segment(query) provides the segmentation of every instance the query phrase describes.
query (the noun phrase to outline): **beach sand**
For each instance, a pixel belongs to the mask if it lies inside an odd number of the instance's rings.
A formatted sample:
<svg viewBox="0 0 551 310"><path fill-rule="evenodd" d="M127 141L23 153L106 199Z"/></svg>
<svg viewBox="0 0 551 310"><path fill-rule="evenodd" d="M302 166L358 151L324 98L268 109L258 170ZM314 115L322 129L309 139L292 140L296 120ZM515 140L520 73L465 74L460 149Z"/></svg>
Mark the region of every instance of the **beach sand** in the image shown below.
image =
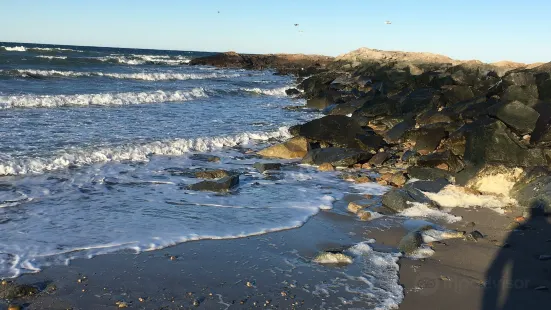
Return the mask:
<svg viewBox="0 0 551 310"><path fill-rule="evenodd" d="M378 241L372 246L379 251L396 251L395 247L407 230L402 227L403 218L385 217L368 222L357 221L353 216L337 214L332 211L322 211L300 228L245 238L228 240L207 240L183 243L161 250L137 254L123 253L99 256L91 259L76 259L68 266L52 266L36 274L23 275L15 282L51 286L36 296L20 300L20 304L26 304L28 309L114 309L121 301L133 309L186 309L192 307L203 309L245 309L256 308L301 309L329 309L336 305L343 309L371 309L372 305L363 303L342 304L340 293L325 295L320 288L342 270L351 267L321 266L310 262L320 251L350 246L372 238ZM485 274L500 251L517 264L522 264L526 277L517 280L517 289L511 291L516 296L514 300L521 308L540 309L551 300L551 293L540 286L550 287L551 260L539 260L539 255L551 252L550 234L551 220L542 217L530 224L533 228L523 230L506 241L510 232L507 227L518 214L514 212L501 216L488 209L456 209L452 213L464 217L462 221L446 226L455 229L469 231L476 229L484 234L485 238L476 242L457 239L433 243L434 256L420 260L400 258L400 283L404 288L405 297L399 309L496 309L482 305L484 293L491 295L495 286L484 287ZM506 242L510 243L509 248L501 246ZM52 284L56 286L56 290L50 290Z"/></svg>

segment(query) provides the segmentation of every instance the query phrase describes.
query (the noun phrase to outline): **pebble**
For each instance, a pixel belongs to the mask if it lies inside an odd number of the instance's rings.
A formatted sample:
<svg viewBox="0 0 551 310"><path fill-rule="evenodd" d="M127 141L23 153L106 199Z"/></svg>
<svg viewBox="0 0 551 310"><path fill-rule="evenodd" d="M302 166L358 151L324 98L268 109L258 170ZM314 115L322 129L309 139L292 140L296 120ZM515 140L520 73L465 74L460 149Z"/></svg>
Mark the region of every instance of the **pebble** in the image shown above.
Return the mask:
<svg viewBox="0 0 551 310"><path fill-rule="evenodd" d="M198 307L200 305L200 301L196 299L196 300L193 301L193 305L196 307Z"/></svg>
<svg viewBox="0 0 551 310"><path fill-rule="evenodd" d="M251 287L253 287L253 284L250 282L246 282L246 286L250 288Z"/></svg>
<svg viewBox="0 0 551 310"><path fill-rule="evenodd" d="M21 310L21 306L12 304L11 303L8 307L8 310Z"/></svg>
<svg viewBox="0 0 551 310"><path fill-rule="evenodd" d="M367 221L371 219L371 213L369 211L361 210L357 212L357 214L358 218L362 221Z"/></svg>
<svg viewBox="0 0 551 310"><path fill-rule="evenodd" d="M325 163L321 164L318 168L319 171L335 171L335 168L332 164L328 163Z"/></svg>
<svg viewBox="0 0 551 310"><path fill-rule="evenodd" d="M118 307L119 308L128 308L128 304L126 302L120 301L118 302L116 302L116 304Z"/></svg>
<svg viewBox="0 0 551 310"><path fill-rule="evenodd" d="M478 231L475 230L465 235L465 239L469 241L473 241L477 242L480 239L484 238L483 234Z"/></svg>
<svg viewBox="0 0 551 310"><path fill-rule="evenodd" d="M145 299L141 297L137 299L141 302L145 302Z"/></svg>

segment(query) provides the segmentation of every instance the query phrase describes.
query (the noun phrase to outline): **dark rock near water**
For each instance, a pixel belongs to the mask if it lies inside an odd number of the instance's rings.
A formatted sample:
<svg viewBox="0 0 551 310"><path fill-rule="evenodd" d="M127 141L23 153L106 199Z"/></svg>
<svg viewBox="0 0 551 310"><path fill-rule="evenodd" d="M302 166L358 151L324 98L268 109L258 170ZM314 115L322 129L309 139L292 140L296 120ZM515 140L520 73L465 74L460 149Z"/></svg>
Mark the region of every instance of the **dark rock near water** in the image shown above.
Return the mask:
<svg viewBox="0 0 551 310"><path fill-rule="evenodd" d="M14 282L2 281L2 284L0 284L0 299L11 300L15 299L30 296L35 295L40 291L36 287L28 285L21 285Z"/></svg>
<svg viewBox="0 0 551 310"><path fill-rule="evenodd" d="M417 165L423 167L428 167L437 168L448 171L453 172L459 172L466 166L461 159L450 151L446 149L446 151L434 153L427 155L421 156L417 161Z"/></svg>
<svg viewBox="0 0 551 310"><path fill-rule="evenodd" d="M412 166L407 169L407 172L410 178L418 179L423 180L432 180L445 179L452 182L454 178L451 172L436 168L424 167L420 167Z"/></svg>
<svg viewBox="0 0 551 310"><path fill-rule="evenodd" d="M357 163L367 162L373 155L360 150L337 148L329 147L331 148L315 149L309 151L302 161L302 163L307 164L322 165L320 164L329 163L334 166L345 167L351 166Z"/></svg>
<svg viewBox="0 0 551 310"><path fill-rule="evenodd" d="M261 173L264 173L265 171L274 170L280 170L282 165L279 163L262 163L258 162L253 165L253 167L256 169Z"/></svg>
<svg viewBox="0 0 551 310"><path fill-rule="evenodd" d="M376 134L365 130L356 122L349 117L337 115L327 116L311 121L300 126L298 131L299 135L311 140L319 142L324 142L337 147L361 149L368 150L377 149L382 145L383 139Z"/></svg>
<svg viewBox="0 0 551 310"><path fill-rule="evenodd" d="M412 129L415 125L415 121L412 119L407 119L397 124L384 134L385 140L390 143L396 143L401 140L404 135L408 130Z"/></svg>
<svg viewBox="0 0 551 310"><path fill-rule="evenodd" d="M286 89L285 92L288 96L296 96L301 95L301 92L298 90L294 88L289 88L291 89Z"/></svg>
<svg viewBox="0 0 551 310"><path fill-rule="evenodd" d="M433 202L425 196L422 192L415 188L411 187L409 188L405 188L399 189L395 188L384 194L382 198L382 203L384 206L397 212L400 212L412 206L411 203L423 203L427 204L431 206L435 206Z"/></svg>
<svg viewBox="0 0 551 310"><path fill-rule="evenodd" d="M195 177L199 178L208 179L216 179L226 177L230 175L228 171L220 169L216 169L218 170L209 170L199 171L195 173Z"/></svg>
<svg viewBox="0 0 551 310"><path fill-rule="evenodd" d="M530 149L522 145L509 130L505 124L498 120L480 120L474 124L470 130L466 132L465 159L466 160L476 165L485 164L503 164L513 166L519 166L524 167L533 166L548 165L544 153L542 149Z"/></svg>
<svg viewBox="0 0 551 310"><path fill-rule="evenodd" d="M530 134L535 129L537 121L540 115L538 112L526 105L518 101L514 101L506 103L501 103L488 108L491 115L496 117L520 135Z"/></svg>
<svg viewBox="0 0 551 310"><path fill-rule="evenodd" d="M368 164L375 166L379 166L383 164L390 156L390 153L386 152L380 152L376 154L368 161Z"/></svg>
<svg viewBox="0 0 551 310"><path fill-rule="evenodd" d="M404 189L409 190L418 190L424 192L438 193L439 192L445 187L451 183L446 179L444 178L440 178L435 180L429 181L418 181L409 183L404 186Z"/></svg>
<svg viewBox="0 0 551 310"><path fill-rule="evenodd" d="M195 160L209 162L220 162L220 157L212 155L204 154L194 154L190 156L190 159Z"/></svg>
<svg viewBox="0 0 551 310"><path fill-rule="evenodd" d="M207 180L188 186L188 190L202 191L225 192L229 191L235 187L239 184L239 175L233 174L235 175L230 175L219 179L213 180Z"/></svg>

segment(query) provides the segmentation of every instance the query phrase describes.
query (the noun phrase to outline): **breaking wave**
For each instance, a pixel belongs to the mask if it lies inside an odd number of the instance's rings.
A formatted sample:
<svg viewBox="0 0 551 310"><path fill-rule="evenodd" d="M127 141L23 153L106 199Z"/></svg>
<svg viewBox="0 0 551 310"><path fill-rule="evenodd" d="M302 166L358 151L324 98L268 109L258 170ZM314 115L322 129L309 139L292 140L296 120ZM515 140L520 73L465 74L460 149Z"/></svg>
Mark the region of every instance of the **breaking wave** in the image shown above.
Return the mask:
<svg viewBox="0 0 551 310"><path fill-rule="evenodd" d="M11 51L23 52L30 51L54 52L59 52L57 51L64 52L83 52L79 50L78 50L62 48L47 48L35 47L15 46L11 47L7 46L2 46L1 45L0 50Z"/></svg>
<svg viewBox="0 0 551 310"><path fill-rule="evenodd" d="M182 73L173 73L169 72L165 73L144 72L136 73L114 73L92 72L63 71L55 70L27 70L15 69L13 70L0 70L0 75L7 76L14 76L34 78L66 77L104 77L120 79L129 79L151 81L176 80L212 79L219 78L230 78L239 77L241 74L228 74L210 73L204 74ZM59 58L55 56L43 56L44 58L48 58L52 57Z"/></svg>
<svg viewBox="0 0 551 310"><path fill-rule="evenodd" d="M286 96L286 92L285 91L290 87L279 87L281 88L270 89L250 88L246 88L240 89L246 92L248 92L258 94L273 96Z"/></svg>
<svg viewBox="0 0 551 310"><path fill-rule="evenodd" d="M67 95L28 95L6 96L0 96L0 109L19 108L49 108L69 106L85 106L98 105L102 106L117 105L126 105L186 101L201 98L208 97L203 88L196 88L186 91L164 91L160 90L152 92L136 92L114 93L85 94Z"/></svg>
<svg viewBox="0 0 551 310"><path fill-rule="evenodd" d="M281 127L279 130L271 132L247 132L231 136L209 137L190 139L181 139L158 141L142 144L130 144L112 147L106 147L94 149L73 149L61 152L55 156L44 158L15 158L7 157L0 161L0 176L14 175L37 174L69 167L70 166L78 166L115 161L128 161L143 162L147 161L151 155L162 155L175 156L182 155L189 152L204 152L211 151L227 147L233 147L239 145L244 145L260 141L266 141L270 139L281 139L290 137L287 127Z"/></svg>

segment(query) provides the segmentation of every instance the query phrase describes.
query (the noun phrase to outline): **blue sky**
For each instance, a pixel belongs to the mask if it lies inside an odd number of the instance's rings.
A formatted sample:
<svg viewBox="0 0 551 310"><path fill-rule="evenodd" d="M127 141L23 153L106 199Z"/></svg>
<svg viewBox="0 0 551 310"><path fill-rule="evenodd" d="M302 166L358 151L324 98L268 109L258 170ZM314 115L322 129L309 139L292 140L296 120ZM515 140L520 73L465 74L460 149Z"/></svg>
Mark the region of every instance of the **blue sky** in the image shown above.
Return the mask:
<svg viewBox="0 0 551 310"><path fill-rule="evenodd" d="M337 1L315 0L231 0L158 0L154 1L136 0L105 0L85 1L63 0L0 0L0 41L165 49L186 50L219 51L234 50L240 52L263 53L312 53L336 55L361 47L366 47L389 50L424 51L444 54L456 59L478 59L489 62L505 59L524 62L551 61L551 0L512 1L508 0L465 0L459 1L437 0L343 0ZM392 25L385 25L386 20L392 21Z"/></svg>

